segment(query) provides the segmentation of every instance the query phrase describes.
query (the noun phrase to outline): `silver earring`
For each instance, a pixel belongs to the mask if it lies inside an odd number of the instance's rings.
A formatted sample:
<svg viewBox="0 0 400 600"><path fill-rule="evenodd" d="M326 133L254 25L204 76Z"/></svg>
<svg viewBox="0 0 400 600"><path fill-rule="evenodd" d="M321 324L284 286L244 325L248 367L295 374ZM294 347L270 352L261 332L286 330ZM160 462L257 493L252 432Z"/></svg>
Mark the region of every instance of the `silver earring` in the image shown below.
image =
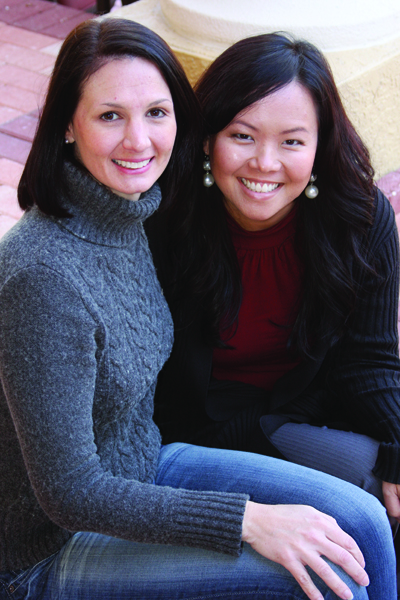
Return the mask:
<svg viewBox="0 0 400 600"><path fill-rule="evenodd" d="M310 182L308 186L306 187L305 192L304 192L308 199L313 199L317 197L319 193L319 192L318 186L314 185L315 180L316 182L317 176L313 174L311 174L310 178Z"/></svg>
<svg viewBox="0 0 400 600"><path fill-rule="evenodd" d="M205 159L203 163L203 169L206 171L203 177L203 185L206 187L211 187L214 183L215 181L213 176L211 172L211 167L210 160L208 155L205 155Z"/></svg>
<svg viewBox="0 0 400 600"><path fill-rule="evenodd" d="M65 139L65 144L69 144L70 143L68 139L66 137Z"/></svg>

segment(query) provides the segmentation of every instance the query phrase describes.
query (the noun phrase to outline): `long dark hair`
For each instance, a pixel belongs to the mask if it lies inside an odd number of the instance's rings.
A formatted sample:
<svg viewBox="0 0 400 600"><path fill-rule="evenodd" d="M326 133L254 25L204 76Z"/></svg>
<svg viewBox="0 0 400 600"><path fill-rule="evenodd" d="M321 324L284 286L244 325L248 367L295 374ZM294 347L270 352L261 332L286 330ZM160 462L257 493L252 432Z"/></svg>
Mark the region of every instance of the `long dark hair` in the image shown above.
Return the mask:
<svg viewBox="0 0 400 600"><path fill-rule="evenodd" d="M328 63L318 49L308 42L291 39L287 34L266 34L239 41L217 58L200 79L195 90L203 110L204 120L203 138L214 135L224 129L236 115L249 106L293 81L298 82L308 90L314 101L318 118L318 143L313 171L318 175L319 196L313 200L306 198L303 192L297 201L298 235L297 244L304 267L304 284L300 309L293 327L289 345L303 355L312 355L314 343L322 339L332 343L341 336L355 305L357 290L354 269L370 269L366 257L366 234L372 222L374 197L373 174L368 151L346 115ZM236 320L241 302L241 281L235 252L228 232L221 193L215 185L207 190L201 185L202 156L199 151L195 173L196 185L184 204L172 208L170 223L170 248L174 255L175 275L172 294L178 314L189 294L197 298L205 319L203 330L210 344L219 345L221 328L228 327Z"/></svg>
<svg viewBox="0 0 400 600"><path fill-rule="evenodd" d="M182 185L191 174L195 154L193 141L198 135L200 110L192 89L181 66L166 43L156 34L144 26L129 20L110 18L100 22L93 20L84 22L71 32L64 42L57 57L36 135L20 181L18 192L19 203L22 209L28 209L35 204L45 213L56 216L66 216L65 210L59 205L59 189L63 184L63 165L66 158L73 160L73 149L64 143L66 130L74 114L86 81L92 75L108 61L128 57L140 57L154 64L158 69L169 87L173 101L177 128L177 134L170 161L160 180L164 200L168 203L172 201L178 185Z"/></svg>

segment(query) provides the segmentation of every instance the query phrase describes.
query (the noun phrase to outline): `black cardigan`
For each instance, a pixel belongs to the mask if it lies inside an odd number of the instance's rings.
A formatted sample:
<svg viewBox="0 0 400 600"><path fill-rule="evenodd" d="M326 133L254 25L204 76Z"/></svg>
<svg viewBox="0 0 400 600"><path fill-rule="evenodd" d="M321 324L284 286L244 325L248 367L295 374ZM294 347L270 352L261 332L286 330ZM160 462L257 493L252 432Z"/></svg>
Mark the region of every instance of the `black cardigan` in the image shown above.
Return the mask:
<svg viewBox="0 0 400 600"><path fill-rule="evenodd" d="M317 359L304 361L276 383L268 399L269 411L273 413L299 414L298 420L320 425L324 424L365 434L381 442L374 473L384 481L400 484L400 364L398 351L399 243L393 209L386 198L378 191L375 218L369 237L369 247L379 278L370 274L365 274L361 283L357 307L346 334L332 348L321 344L317 351ZM207 406L207 394L211 376L212 348L204 343L201 331L201 314L184 329L175 329L175 341L171 356L160 375L156 395L156 408L155 419L161 430L164 443L179 441L190 441L192 432L207 425L213 412ZM155 214L147 223L147 232L158 275L168 300L168 262L163 241L163 216ZM226 406L228 419L234 410Z"/></svg>

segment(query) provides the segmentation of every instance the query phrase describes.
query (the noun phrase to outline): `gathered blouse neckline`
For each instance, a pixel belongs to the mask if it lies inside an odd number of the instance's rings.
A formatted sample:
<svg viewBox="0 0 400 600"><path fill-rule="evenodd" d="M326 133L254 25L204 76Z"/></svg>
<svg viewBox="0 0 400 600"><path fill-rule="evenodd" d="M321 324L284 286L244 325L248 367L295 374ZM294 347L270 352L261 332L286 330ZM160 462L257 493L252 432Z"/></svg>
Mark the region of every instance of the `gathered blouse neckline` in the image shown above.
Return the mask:
<svg viewBox="0 0 400 600"><path fill-rule="evenodd" d="M230 231L233 243L236 249L251 250L261 250L278 246L285 242L287 238L294 235L296 228L296 220L297 208L295 204L291 211L279 222L269 228L258 231L250 231L243 228L237 223L229 213L226 214L228 227Z"/></svg>

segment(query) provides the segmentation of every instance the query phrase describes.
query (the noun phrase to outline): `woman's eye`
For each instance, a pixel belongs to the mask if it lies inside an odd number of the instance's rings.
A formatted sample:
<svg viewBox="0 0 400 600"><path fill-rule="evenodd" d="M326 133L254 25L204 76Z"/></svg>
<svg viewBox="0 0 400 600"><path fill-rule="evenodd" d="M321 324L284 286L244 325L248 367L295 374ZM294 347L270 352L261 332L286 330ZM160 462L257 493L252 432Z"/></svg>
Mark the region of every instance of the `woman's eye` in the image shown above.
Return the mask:
<svg viewBox="0 0 400 600"><path fill-rule="evenodd" d="M292 139L288 139L290 140L285 140L284 144L289 146L293 146L302 145L302 142L298 140Z"/></svg>
<svg viewBox="0 0 400 600"><path fill-rule="evenodd" d="M238 134L234 134L233 137L239 140L241 140L248 141L253 139L250 135L242 133L236 133Z"/></svg>
<svg viewBox="0 0 400 600"><path fill-rule="evenodd" d="M165 114L166 114L164 110L157 108L150 110L148 113L149 116L155 118L159 118L165 116Z"/></svg>
<svg viewBox="0 0 400 600"><path fill-rule="evenodd" d="M117 119L118 119L118 115L114 112L108 112L101 115L101 119L105 121L113 121Z"/></svg>

